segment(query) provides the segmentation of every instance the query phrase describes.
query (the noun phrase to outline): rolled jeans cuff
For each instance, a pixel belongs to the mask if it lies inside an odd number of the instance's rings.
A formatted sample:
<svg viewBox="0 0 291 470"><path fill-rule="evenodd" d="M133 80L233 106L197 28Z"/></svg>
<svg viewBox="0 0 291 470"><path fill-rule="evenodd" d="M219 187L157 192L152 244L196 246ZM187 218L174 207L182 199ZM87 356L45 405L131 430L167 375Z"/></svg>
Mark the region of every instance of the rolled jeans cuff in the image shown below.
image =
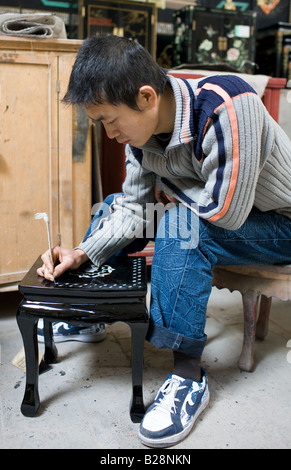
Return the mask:
<svg viewBox="0 0 291 470"><path fill-rule="evenodd" d="M178 351L190 357L196 358L201 357L207 340L207 334L203 338L197 339L188 337L170 330L160 325L150 322L149 329L147 335L147 340L158 348L168 348L173 350Z"/></svg>

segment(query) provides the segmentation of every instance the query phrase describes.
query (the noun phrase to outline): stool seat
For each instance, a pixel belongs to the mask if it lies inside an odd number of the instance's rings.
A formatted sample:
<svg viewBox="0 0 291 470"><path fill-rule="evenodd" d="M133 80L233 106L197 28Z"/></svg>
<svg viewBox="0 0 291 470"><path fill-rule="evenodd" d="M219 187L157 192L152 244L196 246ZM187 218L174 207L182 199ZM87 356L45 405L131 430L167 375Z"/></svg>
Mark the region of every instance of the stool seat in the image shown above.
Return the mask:
<svg viewBox="0 0 291 470"><path fill-rule="evenodd" d="M240 369L248 371L252 370L254 366L254 342L255 338L262 339L266 337L268 330L268 324L271 306L272 297L276 297L284 301L291 300L291 265L245 265L243 266L216 266L214 269L213 285L219 289L226 288L231 291L238 290L242 295L244 318L244 337L242 351L238 363Z"/></svg>
<svg viewBox="0 0 291 470"><path fill-rule="evenodd" d="M130 415L133 422L140 422L145 412L142 387L143 361L143 348L149 321L149 316L146 306L145 299L147 287L146 278L146 264L144 259L140 257L120 257L112 258L109 264L105 265L98 269L90 263L85 263L80 269L67 272L52 282L37 275L36 269L42 265L40 256L19 285L19 290L24 297L18 308L17 315L17 321L23 340L26 362L26 386L21 410L24 415L31 417L36 414L40 404L38 389L38 377L39 373L38 358L37 323L39 319L44 319L44 335L45 349L41 364L51 364L57 361L57 350L53 340L52 327L52 322L64 322L77 326L87 326L91 324L100 323L112 324L119 321L127 323L131 327L132 339L132 396L130 408Z"/></svg>

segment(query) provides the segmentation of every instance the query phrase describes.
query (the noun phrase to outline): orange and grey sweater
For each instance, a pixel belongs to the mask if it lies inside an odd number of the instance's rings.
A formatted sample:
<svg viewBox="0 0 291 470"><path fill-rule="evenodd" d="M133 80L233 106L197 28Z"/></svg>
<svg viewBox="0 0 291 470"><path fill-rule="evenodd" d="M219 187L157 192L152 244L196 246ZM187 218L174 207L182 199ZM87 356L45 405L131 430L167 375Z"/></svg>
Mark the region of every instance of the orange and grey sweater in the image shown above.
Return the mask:
<svg viewBox="0 0 291 470"><path fill-rule="evenodd" d="M154 186L157 185L169 195L188 207L200 217L229 230L236 230L243 224L254 206L263 211L273 210L291 218L291 142L279 125L272 119L259 97L250 85L236 75L219 75L198 79L185 79L169 76L169 81L174 92L176 107L174 130L166 146L160 136L152 136L142 148L126 147L126 176L123 186L123 196L116 197L109 217L102 221L89 237L79 245L96 265L101 265L114 253L131 242L133 238L142 234L148 214L153 212L147 210L150 204L154 204Z"/></svg>

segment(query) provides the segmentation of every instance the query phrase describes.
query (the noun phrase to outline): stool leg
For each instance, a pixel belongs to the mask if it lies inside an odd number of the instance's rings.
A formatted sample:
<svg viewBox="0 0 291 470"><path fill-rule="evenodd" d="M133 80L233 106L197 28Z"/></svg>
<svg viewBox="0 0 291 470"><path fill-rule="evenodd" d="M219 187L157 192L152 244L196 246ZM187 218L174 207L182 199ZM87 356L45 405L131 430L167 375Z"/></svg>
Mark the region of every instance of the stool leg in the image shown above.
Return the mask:
<svg viewBox="0 0 291 470"><path fill-rule="evenodd" d="M57 362L57 360L58 352L54 342L53 337L52 323L48 320L44 320L44 334L45 350L44 354L43 359L46 364L52 364Z"/></svg>
<svg viewBox="0 0 291 470"><path fill-rule="evenodd" d="M140 423L145 413L145 410L143 398L143 357L144 343L148 328L148 323L128 323L131 328L132 348L132 397L130 405L130 414L131 420L135 423Z"/></svg>
<svg viewBox="0 0 291 470"><path fill-rule="evenodd" d="M22 316L21 312L21 308L20 306L17 316L17 322L22 336L25 353L26 367L26 386L23 401L21 407L22 414L27 417L33 417L39 408L40 402L38 390L38 376L39 374L38 359L37 325L38 317L29 317L26 311Z"/></svg>
<svg viewBox="0 0 291 470"><path fill-rule="evenodd" d="M256 338L259 339L263 340L266 336L268 332L268 325L271 307L272 299L272 297L268 298L265 295L261 295L261 299L259 315L256 327Z"/></svg>
<svg viewBox="0 0 291 470"><path fill-rule="evenodd" d="M257 308L259 296L256 292L248 291L247 293L242 295L243 302L244 322L244 334L243 345L240 357L238 363L240 370L251 371L254 365L254 344L256 325L256 318Z"/></svg>

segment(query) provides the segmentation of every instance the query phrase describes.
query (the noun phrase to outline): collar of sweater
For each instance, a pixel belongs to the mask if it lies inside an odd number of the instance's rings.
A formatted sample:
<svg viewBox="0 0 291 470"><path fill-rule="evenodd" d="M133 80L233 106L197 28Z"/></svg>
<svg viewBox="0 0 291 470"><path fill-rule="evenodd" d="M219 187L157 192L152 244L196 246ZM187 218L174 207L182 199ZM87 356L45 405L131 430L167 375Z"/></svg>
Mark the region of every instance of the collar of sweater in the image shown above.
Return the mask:
<svg viewBox="0 0 291 470"><path fill-rule="evenodd" d="M167 151L182 144L187 144L195 138L195 134L193 131L193 118L194 110L193 108L196 97L196 91L199 79L193 79L187 80L181 79L168 75L168 79L172 87L174 94L176 105L176 110L174 128L171 138L166 148ZM142 148L142 150L151 151L155 151L160 150L163 154L165 151L159 142L159 139L154 134Z"/></svg>

